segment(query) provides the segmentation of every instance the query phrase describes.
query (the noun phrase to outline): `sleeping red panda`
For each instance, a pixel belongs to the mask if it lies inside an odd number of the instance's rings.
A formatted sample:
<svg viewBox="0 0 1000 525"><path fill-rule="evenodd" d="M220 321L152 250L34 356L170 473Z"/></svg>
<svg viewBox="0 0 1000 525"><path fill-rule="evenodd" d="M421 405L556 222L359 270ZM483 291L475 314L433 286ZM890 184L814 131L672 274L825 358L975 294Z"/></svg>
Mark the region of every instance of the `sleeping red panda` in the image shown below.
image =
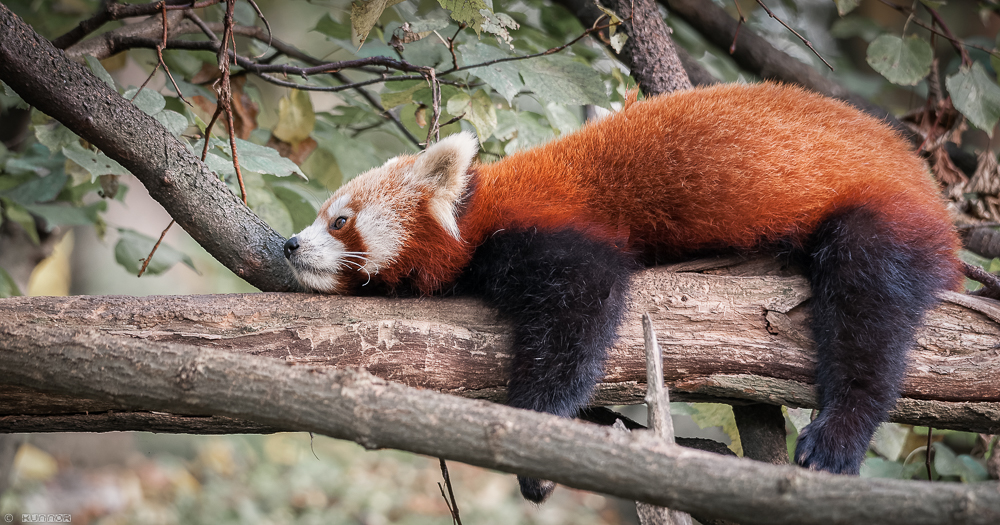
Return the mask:
<svg viewBox="0 0 1000 525"><path fill-rule="evenodd" d="M801 466L838 473L857 473L874 431L895 403L916 325L935 302L935 291L959 287L958 240L937 189L921 159L886 125L845 104L792 87L762 84L719 86L676 93L626 105L625 109L543 146L513 154L493 164L475 164L478 140L468 132L451 135L417 155L397 157L345 184L324 204L315 223L285 242L285 254L300 284L321 293L356 294L366 290L471 293L483 298L514 324L513 356L508 387L509 405L570 417L587 404L626 307L630 274L639 267L711 251L787 253L802 256L812 288L812 328L818 350L817 379L821 412L799 437L794 458ZM519 476L523 496L539 502L551 492L553 484Z"/></svg>

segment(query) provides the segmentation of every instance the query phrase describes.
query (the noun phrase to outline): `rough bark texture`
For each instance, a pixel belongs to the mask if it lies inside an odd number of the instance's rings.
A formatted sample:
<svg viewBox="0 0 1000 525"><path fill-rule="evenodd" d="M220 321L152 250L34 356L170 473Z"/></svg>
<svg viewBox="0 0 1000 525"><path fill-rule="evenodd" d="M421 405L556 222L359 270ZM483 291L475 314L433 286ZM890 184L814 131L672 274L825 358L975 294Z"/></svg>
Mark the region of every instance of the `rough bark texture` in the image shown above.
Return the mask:
<svg viewBox="0 0 1000 525"><path fill-rule="evenodd" d="M670 39L670 30L666 25L655 2L651 0L609 0L604 4L624 19L621 29L629 36L622 49L621 56L622 61L629 65L631 74L644 94L653 95L688 89L692 86Z"/></svg>
<svg viewBox="0 0 1000 525"><path fill-rule="evenodd" d="M683 49L674 46L670 38L671 31L666 25L655 2L648 0L634 2L623 0L613 0L602 3L625 20L618 30L625 32L628 38L618 58L628 67L644 94L668 93L681 89L691 89L693 80L698 85L715 83L710 74L686 54ZM604 13L593 2L582 0L554 0L571 12L586 26L593 26ZM608 36L606 31L603 38L607 41Z"/></svg>
<svg viewBox="0 0 1000 525"><path fill-rule="evenodd" d="M337 370L310 366L289 366L276 360L174 343L122 340L109 345L101 334L41 323L23 326L23 337L4 332L0 361L4 381L82 394L128 406L194 414L217 414L284 428L296 428L357 442L368 448L395 448L535 477L544 477L567 485L743 523L776 523L991 524L1000 521L1000 487L995 483L974 484L909 482L841 476L730 458L665 444L658 438L642 431L625 435L615 430L495 404L449 396L381 380L356 369ZM32 336L62 338L63 344L34 345Z"/></svg>
<svg viewBox="0 0 1000 525"><path fill-rule="evenodd" d="M17 298L0 300L0 344L60 345L78 334L91 334L112 341L174 342L276 358L291 364L366 368L377 376L409 385L472 397L503 401L509 331L494 313L475 300L460 298L391 299L378 297L355 298L289 294L252 294L220 296ZM666 381L676 399L730 399L815 408L812 382L814 355L806 323L808 288L803 277L747 277L671 272L669 268L655 268L638 275L628 320L622 327L594 402L601 404L642 403L646 374L640 316L649 311L663 349ZM892 417L896 421L1000 434L1000 356L995 352L1000 326L987 316L1000 317L997 301L946 293L947 300L928 315L918 337L901 399ZM62 415L123 409L121 405L76 400L12 389L0 390L0 415ZM51 333L37 328L60 328Z"/></svg>
<svg viewBox="0 0 1000 525"><path fill-rule="evenodd" d="M128 169L140 180L149 192L194 239L224 265L251 284L263 290L282 291L294 289L294 280L283 258L282 247L284 239L239 201L215 175L153 118L145 114L96 77L85 67L71 60L36 33L4 5L0 3L0 78L31 105L56 118L74 132L83 137Z"/></svg>
<svg viewBox="0 0 1000 525"><path fill-rule="evenodd" d="M780 406L756 403L744 405L736 405L732 407L739 433L744 457L772 464L787 464L789 460L789 454L786 443L785 419Z"/></svg>

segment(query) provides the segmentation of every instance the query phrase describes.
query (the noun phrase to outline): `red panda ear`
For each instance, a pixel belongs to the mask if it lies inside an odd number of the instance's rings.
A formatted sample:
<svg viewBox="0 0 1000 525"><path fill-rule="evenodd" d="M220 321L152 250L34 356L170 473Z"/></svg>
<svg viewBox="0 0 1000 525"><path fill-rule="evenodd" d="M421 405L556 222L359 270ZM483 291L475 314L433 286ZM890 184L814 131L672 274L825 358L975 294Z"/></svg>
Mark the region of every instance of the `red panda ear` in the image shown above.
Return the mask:
<svg viewBox="0 0 1000 525"><path fill-rule="evenodd" d="M469 132L461 132L447 137L429 147L419 155L410 169L409 175L419 183L426 186L432 192L429 204L431 213L447 231L460 241L460 236L455 217L455 206L465 189L468 179L468 170L478 151L478 141L475 135Z"/></svg>

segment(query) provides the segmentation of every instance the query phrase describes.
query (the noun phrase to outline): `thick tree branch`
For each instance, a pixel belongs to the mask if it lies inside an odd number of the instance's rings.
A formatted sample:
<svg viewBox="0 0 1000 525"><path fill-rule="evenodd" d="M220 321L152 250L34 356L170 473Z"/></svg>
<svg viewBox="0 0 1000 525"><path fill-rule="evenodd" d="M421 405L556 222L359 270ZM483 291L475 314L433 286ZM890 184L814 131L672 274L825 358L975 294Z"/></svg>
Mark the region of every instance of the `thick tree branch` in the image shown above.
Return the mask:
<svg viewBox="0 0 1000 525"><path fill-rule="evenodd" d="M253 294L249 295L137 298L123 297L17 298L0 301L0 331L7 339L41 347L69 343L31 328L60 326L66 334L97 334L106 342L175 342L276 358L292 364L362 367L381 377L409 385L472 397L503 401L509 330L493 311L468 298L393 299L377 297L353 298L313 295ZM607 374L595 397L596 404L630 404L643 402L646 369L639 317L650 311L664 354L666 380L675 398L693 400L711 398L813 407L817 405L812 385L814 356L807 324L808 287L802 277L735 277L682 273L656 267L637 276L631 309L606 368ZM1000 307L989 299L953 294L927 317L918 335L900 402L892 416L895 421L990 433L1000 433L1000 392L995 379L1000 373L1000 360L995 351L1000 325L988 317L1000 318ZM61 415L124 409L121 405L96 404L9 390L0 392L0 414Z"/></svg>
<svg viewBox="0 0 1000 525"><path fill-rule="evenodd" d="M624 19L621 29L629 36L622 49L622 59L629 67L641 90L647 94L652 95L688 89L692 86L670 39L670 30L665 23L654 0L608 0L604 4Z"/></svg>
<svg viewBox="0 0 1000 525"><path fill-rule="evenodd" d="M263 290L282 291L294 288L294 280L284 260L282 250L283 239L236 198L214 174L154 119L141 111L96 77L83 66L71 60L35 32L5 6L0 3L0 78L30 104L56 118L74 132L92 143L132 172L143 184L149 192L188 233L219 261L251 284Z"/></svg>
<svg viewBox="0 0 1000 525"><path fill-rule="evenodd" d="M396 448L530 476L547 478L567 485L745 523L778 523L991 524L1000 520L1000 491L996 483L974 484L908 482L840 476L735 459L665 444L656 437L638 431L626 435L613 430L504 406L419 390L375 378L362 371L292 366L269 359L173 343L123 341L109 346L97 332L81 333L75 329L36 324L23 327L22 335L63 338L67 343L38 347L5 329L0 356L5 381L32 386L42 385L135 407L195 414L218 414L284 428L297 428L357 442L368 448Z"/></svg>

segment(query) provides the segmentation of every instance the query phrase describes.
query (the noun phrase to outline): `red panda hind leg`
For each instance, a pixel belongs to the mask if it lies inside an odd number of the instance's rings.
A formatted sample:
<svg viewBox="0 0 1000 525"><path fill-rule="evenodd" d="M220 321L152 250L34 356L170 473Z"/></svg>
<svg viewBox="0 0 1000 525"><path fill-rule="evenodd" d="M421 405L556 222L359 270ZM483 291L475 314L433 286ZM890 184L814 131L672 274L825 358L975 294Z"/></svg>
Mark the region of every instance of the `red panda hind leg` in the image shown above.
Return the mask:
<svg viewBox="0 0 1000 525"><path fill-rule="evenodd" d="M796 463L807 468L845 474L857 474L877 425L886 419L898 396L906 366L906 356L925 311L934 305L936 290L949 288L954 281L952 261L941 254L950 252L950 238L946 228L929 232L919 240L899 238L902 218L889 219L870 208L857 207L838 212L823 222L813 235L808 247L808 271L813 294L811 301L812 329L818 352L816 376L820 400L820 414L799 436L795 454Z"/></svg>
<svg viewBox="0 0 1000 525"><path fill-rule="evenodd" d="M512 323L514 336L508 389L508 405L572 418L588 403L594 387L602 376L607 350L613 343L627 306L630 275L639 266L628 256L609 244L592 240L574 230L542 231L534 228L526 231L503 230L490 235L477 249L469 266L457 284L456 291L480 296ZM550 482L519 476L521 491L526 499L541 503L555 487Z"/></svg>

